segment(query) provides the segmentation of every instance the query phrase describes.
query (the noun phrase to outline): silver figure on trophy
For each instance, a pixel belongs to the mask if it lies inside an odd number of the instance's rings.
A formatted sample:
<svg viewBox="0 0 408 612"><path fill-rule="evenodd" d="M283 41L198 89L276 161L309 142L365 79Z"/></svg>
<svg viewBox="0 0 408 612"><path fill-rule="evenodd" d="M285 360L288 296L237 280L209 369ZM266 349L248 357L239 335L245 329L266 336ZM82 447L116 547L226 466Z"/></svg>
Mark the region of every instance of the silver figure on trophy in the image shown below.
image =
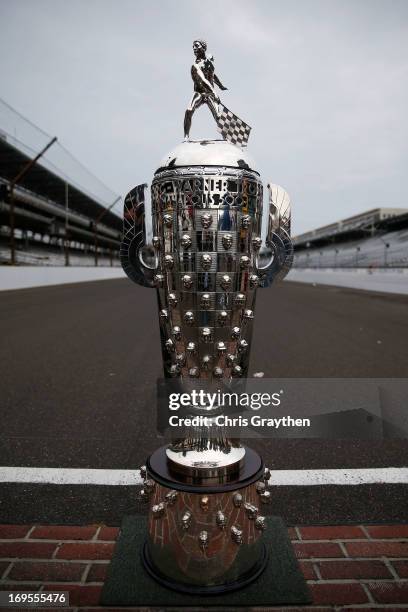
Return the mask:
<svg viewBox="0 0 408 612"><path fill-rule="evenodd" d="M251 129L243 120L238 117L222 104L214 86L215 84L223 91L227 90L215 73L214 62L213 56L206 53L207 49L207 43L202 40L195 40L193 44L193 51L196 59L191 68L191 74L194 85L194 92L190 103L185 113L184 122L184 133L185 141L189 140L192 116L196 109L205 103L210 110L224 139L244 147L247 144Z"/></svg>
<svg viewBox="0 0 408 612"><path fill-rule="evenodd" d="M193 51L196 59L191 68L191 73L194 84L194 93L190 104L185 113L184 126L184 135L187 140L189 137L192 116L196 109L202 105L207 104L217 123L220 113L220 100L214 88L214 83L222 90L226 90L215 73L213 56L206 54L207 46L206 42L201 40L196 40L193 44Z"/></svg>
<svg viewBox="0 0 408 612"><path fill-rule="evenodd" d="M265 244L262 240L263 186L254 162L244 148L251 128L221 105L213 87L214 82L223 88L215 75L212 60L205 55L206 43L196 40L193 48L197 59L193 69L195 93L185 118L185 132L189 134L192 113L203 103L208 104L224 136L223 140L186 141L178 145L163 159L155 173L150 190L153 235L151 243L147 243L145 215L149 192L146 184L137 185L126 197L124 208L124 234L120 259L126 274L139 285L157 288L164 371L165 377L178 380L182 388L191 389L201 382L220 383L247 377L255 308L256 291L285 276L292 263L293 251L290 235L290 200L285 190L274 184L268 184L267 225ZM145 567L156 579L172 588L201 593L217 592L240 587L259 575L268 560L261 538L266 521L259 511L259 504L270 500L262 459L254 451L218 432L215 438L197 428L189 436L153 453L142 470L145 480L142 494L150 503L148 536L144 552Z"/></svg>

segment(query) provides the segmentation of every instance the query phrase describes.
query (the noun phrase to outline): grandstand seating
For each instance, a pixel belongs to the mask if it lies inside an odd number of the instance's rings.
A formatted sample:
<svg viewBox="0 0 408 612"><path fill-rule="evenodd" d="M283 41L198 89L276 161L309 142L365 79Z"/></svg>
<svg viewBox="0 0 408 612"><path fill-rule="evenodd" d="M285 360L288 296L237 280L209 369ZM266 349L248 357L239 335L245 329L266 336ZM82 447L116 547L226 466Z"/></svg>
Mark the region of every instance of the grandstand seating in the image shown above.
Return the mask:
<svg viewBox="0 0 408 612"><path fill-rule="evenodd" d="M382 267L408 267L408 227L400 230L383 233L377 233L370 237L328 244L317 247L315 245L295 251L294 266L299 267L321 268L334 267L348 268L353 267L375 268Z"/></svg>
<svg viewBox="0 0 408 612"><path fill-rule="evenodd" d="M0 264L58 265L119 265L119 250L122 232L121 197L92 174L57 141L24 117L4 101L0 99Z"/></svg>

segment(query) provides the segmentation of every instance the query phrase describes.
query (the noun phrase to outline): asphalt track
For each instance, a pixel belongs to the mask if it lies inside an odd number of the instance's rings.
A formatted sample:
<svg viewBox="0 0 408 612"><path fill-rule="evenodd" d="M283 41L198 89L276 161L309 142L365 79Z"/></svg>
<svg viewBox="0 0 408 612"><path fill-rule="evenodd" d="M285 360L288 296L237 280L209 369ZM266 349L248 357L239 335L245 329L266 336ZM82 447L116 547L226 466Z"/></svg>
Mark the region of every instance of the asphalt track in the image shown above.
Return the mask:
<svg viewBox="0 0 408 612"><path fill-rule="evenodd" d="M135 469L160 443L155 434L154 415L156 378L161 376L161 359L155 292L135 286L125 279L11 291L0 293L0 360L2 364L0 466ZM250 373L263 371L266 377L391 377L408 378L407 306L408 297L325 286L284 283L258 294ZM80 523L102 521L117 525L125 513L144 510L138 502L136 487L5 484L0 486L0 522L65 522ZM276 487L272 512L283 516L289 523L376 522L408 520L408 487L403 485L364 485L348 487ZM268 466L274 469L287 469L408 466L408 443L404 440L298 440L257 441L253 444L263 455Z"/></svg>

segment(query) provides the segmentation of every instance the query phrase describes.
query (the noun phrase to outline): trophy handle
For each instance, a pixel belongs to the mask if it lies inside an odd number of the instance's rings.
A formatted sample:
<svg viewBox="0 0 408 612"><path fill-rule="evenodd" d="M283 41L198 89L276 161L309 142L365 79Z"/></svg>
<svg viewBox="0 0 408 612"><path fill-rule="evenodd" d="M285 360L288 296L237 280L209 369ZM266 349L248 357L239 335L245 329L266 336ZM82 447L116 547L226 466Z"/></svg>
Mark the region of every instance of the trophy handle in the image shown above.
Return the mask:
<svg viewBox="0 0 408 612"><path fill-rule="evenodd" d="M291 208L290 198L287 192L283 188L278 185L268 183L269 199L268 228L265 244L271 251L271 257L263 266L258 264L258 272L260 279L259 288L268 287L276 280L282 280L288 274L293 262L293 245L290 236Z"/></svg>
<svg viewBox="0 0 408 612"><path fill-rule="evenodd" d="M145 210L145 205L148 184L141 184L132 189L126 196L124 202L123 227L123 237L120 250L120 258L123 269L129 278L137 284L147 287L155 287L154 278L158 265L158 259L153 246L146 243Z"/></svg>

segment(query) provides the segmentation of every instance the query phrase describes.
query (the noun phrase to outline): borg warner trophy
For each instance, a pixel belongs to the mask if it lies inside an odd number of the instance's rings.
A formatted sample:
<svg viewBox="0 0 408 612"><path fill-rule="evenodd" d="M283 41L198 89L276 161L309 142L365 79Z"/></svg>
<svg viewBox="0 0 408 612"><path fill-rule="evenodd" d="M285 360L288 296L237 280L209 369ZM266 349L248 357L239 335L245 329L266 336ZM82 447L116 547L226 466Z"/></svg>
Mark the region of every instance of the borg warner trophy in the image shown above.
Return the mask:
<svg viewBox="0 0 408 612"><path fill-rule="evenodd" d="M164 376L178 381L181 389L190 390L203 381L218 385L247 376L257 288L269 287L276 278L283 278L290 268L293 256L290 234L290 201L286 192L278 185L268 184L267 225L264 245L261 236L263 201L263 184L246 147L251 128L220 102L215 86L225 89L215 74L213 57L206 54L206 42L197 39L193 45L195 60L191 70L194 86L194 94L184 119L185 139L164 158L155 173L149 193L147 184L137 185L124 199L124 235L121 250L122 266L130 279L143 286L157 289ZM231 439L218 429L215 438L202 428L193 428L187 436L155 451L141 468L144 484L141 494L149 503L148 533L143 553L144 566L154 578L170 588L188 592L207 594L240 588L257 577L268 562L262 534L267 522L260 509L271 500L268 485L270 475L259 455L236 439ZM210 108L223 138L219 140L189 141L189 134L193 112L204 103ZM148 203L151 208L152 239L148 241L145 218ZM191 406L191 413L212 414L209 408ZM216 406L213 411L219 413L224 407Z"/></svg>

